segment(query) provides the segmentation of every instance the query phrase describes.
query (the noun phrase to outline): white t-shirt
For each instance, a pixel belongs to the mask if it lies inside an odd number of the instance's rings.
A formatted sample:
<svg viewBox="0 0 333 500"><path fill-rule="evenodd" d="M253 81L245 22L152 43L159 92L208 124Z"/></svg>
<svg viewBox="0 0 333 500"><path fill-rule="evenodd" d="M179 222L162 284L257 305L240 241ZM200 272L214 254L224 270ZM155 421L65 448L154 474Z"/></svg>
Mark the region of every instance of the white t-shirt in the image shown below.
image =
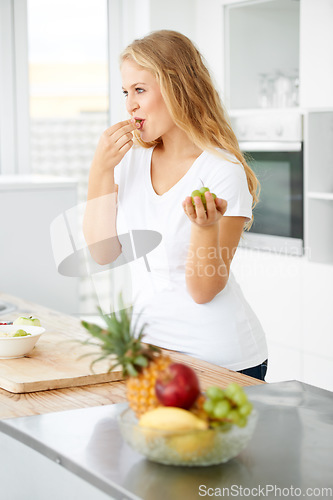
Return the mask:
<svg viewBox="0 0 333 500"><path fill-rule="evenodd" d="M240 216L251 218L252 197L249 192L243 166L205 151L198 157L184 176L166 193L159 195L154 191L151 181L151 160L153 148L134 146L115 169L115 182L119 185L118 200L117 232L121 243L124 234L140 235L132 230L151 230L161 234L161 242L144 257L135 258L135 252L127 257L130 263L135 316L139 314L138 325L146 324L144 341L161 347L186 353L190 355L233 370L242 370L262 363L268 357L265 336L260 323L243 296L242 292L232 273L225 288L208 303L198 305L187 291L185 279L185 266L190 240L191 223L183 211L182 202L195 189L206 186L220 198L225 199L228 204L225 216ZM125 254L128 248L128 239L125 247ZM150 248L148 238L145 244ZM143 238L149 233L142 232ZM141 247L145 245L141 240Z"/></svg>

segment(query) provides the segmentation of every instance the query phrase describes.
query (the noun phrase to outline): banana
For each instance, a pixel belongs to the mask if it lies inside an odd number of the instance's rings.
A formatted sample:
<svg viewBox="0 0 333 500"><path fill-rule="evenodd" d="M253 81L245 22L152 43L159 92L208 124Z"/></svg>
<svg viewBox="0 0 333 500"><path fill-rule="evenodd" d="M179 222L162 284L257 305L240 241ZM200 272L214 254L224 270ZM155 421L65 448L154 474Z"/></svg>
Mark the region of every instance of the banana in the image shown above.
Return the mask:
<svg viewBox="0 0 333 500"><path fill-rule="evenodd" d="M215 444L216 438L216 432L212 429L208 429L201 432L188 432L183 435L178 435L176 434L166 438L166 443L169 448L171 448L177 452L179 456L185 460L189 460L193 459L197 457L201 457L212 451Z"/></svg>
<svg viewBox="0 0 333 500"><path fill-rule="evenodd" d="M145 413L141 416L138 422L140 426L153 429L173 431L208 429L208 423L187 410L176 407L158 407Z"/></svg>

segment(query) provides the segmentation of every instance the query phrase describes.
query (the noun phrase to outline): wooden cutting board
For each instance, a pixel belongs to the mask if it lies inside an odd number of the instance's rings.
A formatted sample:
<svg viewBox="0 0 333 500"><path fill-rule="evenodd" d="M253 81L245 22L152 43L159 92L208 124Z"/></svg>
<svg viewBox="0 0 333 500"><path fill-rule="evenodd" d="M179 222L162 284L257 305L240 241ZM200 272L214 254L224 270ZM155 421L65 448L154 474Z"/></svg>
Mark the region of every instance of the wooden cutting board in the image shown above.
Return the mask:
<svg viewBox="0 0 333 500"><path fill-rule="evenodd" d="M83 354L92 352L99 353L98 348L93 346L84 346L77 341L62 333L54 331L47 331L42 335L31 353L22 358L4 360L0 358L0 387L12 393L27 393L52 389L75 387L108 382L122 379L122 371L119 367L108 374L109 362L104 360L95 364L92 371L90 366L95 357L90 356L79 359Z"/></svg>

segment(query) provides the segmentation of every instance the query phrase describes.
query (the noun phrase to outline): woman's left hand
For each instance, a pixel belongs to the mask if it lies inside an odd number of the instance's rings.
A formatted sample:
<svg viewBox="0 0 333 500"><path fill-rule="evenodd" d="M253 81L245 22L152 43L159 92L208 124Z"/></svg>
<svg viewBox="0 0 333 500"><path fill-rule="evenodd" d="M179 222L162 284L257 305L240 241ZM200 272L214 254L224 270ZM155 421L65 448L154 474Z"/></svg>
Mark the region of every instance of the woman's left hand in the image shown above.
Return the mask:
<svg viewBox="0 0 333 500"><path fill-rule="evenodd" d="M185 213L191 222L203 227L212 225L218 223L226 211L227 207L227 201L216 197L214 201L214 199L211 193L209 191L205 192L206 204L206 212L200 196L194 196L195 208L192 203L192 199L189 195L183 202L182 205Z"/></svg>

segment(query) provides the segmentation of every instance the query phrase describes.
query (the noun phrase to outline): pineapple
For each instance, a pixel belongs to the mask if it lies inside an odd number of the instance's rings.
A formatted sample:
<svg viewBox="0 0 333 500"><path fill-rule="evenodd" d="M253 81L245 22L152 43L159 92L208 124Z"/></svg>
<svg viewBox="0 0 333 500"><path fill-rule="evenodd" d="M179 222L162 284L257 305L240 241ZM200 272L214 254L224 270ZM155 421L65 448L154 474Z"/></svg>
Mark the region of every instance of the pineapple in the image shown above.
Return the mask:
<svg viewBox="0 0 333 500"><path fill-rule="evenodd" d="M99 340L99 344L101 351L101 355L91 363L92 365L102 359L110 358L110 371L120 365L122 368L123 374L127 379L127 398L130 406L138 418L144 413L160 405L155 394L155 383L159 373L165 369L171 364L171 360L168 356L164 355L158 347L142 343L145 325L144 324L137 335L136 332L136 325L132 326L131 322L133 308L124 309L121 295L119 299L120 310L118 315L114 312L110 315L106 315L99 311L106 324L106 330L97 325L82 321L82 324L92 336ZM86 341L85 344L96 345L95 342Z"/></svg>

